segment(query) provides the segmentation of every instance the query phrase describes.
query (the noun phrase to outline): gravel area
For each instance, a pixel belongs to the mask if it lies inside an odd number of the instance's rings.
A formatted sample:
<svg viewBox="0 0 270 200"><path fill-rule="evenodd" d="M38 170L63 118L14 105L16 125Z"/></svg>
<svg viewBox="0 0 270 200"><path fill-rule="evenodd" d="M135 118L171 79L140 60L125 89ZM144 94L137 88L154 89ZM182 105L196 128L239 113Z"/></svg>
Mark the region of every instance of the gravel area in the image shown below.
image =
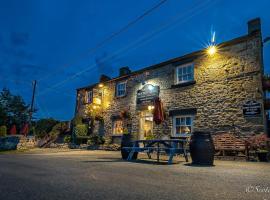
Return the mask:
<svg viewBox="0 0 270 200"><path fill-rule="evenodd" d="M120 152L96 151L68 150L60 150L41 149L27 152L14 153L0 153L0 199L7 200L46 200L69 200L86 199L90 200L113 199L118 200L125 199L171 199L183 200L214 199L253 199L270 200L270 163L227 161L216 161L214 167L194 167L185 162L183 158L177 158L174 165L168 165L164 162L158 164L153 160L147 160L145 156L140 156L139 162L128 162L121 160Z"/></svg>

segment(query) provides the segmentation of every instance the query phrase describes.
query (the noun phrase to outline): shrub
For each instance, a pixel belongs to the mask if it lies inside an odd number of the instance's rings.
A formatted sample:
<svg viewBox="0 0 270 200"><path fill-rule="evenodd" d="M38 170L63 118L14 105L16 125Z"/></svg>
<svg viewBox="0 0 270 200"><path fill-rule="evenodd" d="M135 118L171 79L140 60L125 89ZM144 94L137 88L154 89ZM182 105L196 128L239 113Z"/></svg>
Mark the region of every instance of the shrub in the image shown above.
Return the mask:
<svg viewBox="0 0 270 200"><path fill-rule="evenodd" d="M82 123L82 117L81 117L77 115L78 116L76 116L72 119L72 123L74 126L79 125L83 124Z"/></svg>
<svg viewBox="0 0 270 200"><path fill-rule="evenodd" d="M88 141L87 142L88 145L100 145L105 143L105 140L103 136L95 135L91 135Z"/></svg>
<svg viewBox="0 0 270 200"><path fill-rule="evenodd" d="M64 137L64 143L70 143L71 141L71 137L72 136L68 135Z"/></svg>
<svg viewBox="0 0 270 200"><path fill-rule="evenodd" d="M42 119L37 121L36 124L35 129L35 133L38 138L42 138L43 137L47 134L51 132L53 128L53 127L59 122L51 118L47 118L49 119Z"/></svg>
<svg viewBox="0 0 270 200"><path fill-rule="evenodd" d="M0 137L3 137L7 135L7 127L3 125L4 126L0 126Z"/></svg>
<svg viewBox="0 0 270 200"><path fill-rule="evenodd" d="M84 124L79 124L74 127L74 132L76 136L87 136L88 130L86 125Z"/></svg>

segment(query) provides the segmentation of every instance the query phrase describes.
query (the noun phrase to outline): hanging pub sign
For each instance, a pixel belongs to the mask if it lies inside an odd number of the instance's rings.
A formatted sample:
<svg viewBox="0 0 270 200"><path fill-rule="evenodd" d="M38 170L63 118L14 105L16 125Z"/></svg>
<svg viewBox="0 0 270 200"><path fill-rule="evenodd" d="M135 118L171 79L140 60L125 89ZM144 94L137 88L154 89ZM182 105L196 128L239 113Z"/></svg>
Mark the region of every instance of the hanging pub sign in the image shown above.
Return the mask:
<svg viewBox="0 0 270 200"><path fill-rule="evenodd" d="M142 89L137 91L137 100L136 98L137 105L146 105L153 104L155 99L159 97L159 93L160 89L159 86L154 86L150 84L145 84Z"/></svg>
<svg viewBox="0 0 270 200"><path fill-rule="evenodd" d="M243 113L244 117L256 117L261 115L261 103L258 102L253 100L252 100L245 102L245 104L243 106Z"/></svg>

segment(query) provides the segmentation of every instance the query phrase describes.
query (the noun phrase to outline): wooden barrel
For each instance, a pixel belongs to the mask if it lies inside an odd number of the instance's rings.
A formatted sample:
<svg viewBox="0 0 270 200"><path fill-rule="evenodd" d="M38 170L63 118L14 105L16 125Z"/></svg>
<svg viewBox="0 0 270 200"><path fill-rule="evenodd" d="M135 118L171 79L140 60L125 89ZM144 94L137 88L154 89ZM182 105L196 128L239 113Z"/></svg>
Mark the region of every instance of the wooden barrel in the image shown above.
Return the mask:
<svg viewBox="0 0 270 200"><path fill-rule="evenodd" d="M128 157L130 150L125 149L122 147L131 147L133 146L134 136L131 134L124 134L122 135L121 144L121 151L122 159L126 160ZM133 155L132 159L137 159L137 157L138 153L136 151Z"/></svg>
<svg viewBox="0 0 270 200"><path fill-rule="evenodd" d="M206 132L197 131L196 133L195 131L191 137L190 146L190 152L192 160L192 164L197 165L213 165L214 159L214 146L212 138L210 133Z"/></svg>

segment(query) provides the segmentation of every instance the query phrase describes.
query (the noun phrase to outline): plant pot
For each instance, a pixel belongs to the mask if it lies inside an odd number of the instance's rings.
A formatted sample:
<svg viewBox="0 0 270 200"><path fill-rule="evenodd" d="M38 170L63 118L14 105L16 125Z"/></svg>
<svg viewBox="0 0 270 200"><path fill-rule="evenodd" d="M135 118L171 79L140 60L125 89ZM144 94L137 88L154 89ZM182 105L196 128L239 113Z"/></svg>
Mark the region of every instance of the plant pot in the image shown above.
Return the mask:
<svg viewBox="0 0 270 200"><path fill-rule="evenodd" d="M263 86L264 90L270 90L270 79L268 78L264 78L263 81Z"/></svg>
<svg viewBox="0 0 270 200"><path fill-rule="evenodd" d="M260 162L268 162L269 160L268 152L257 152L257 155Z"/></svg>

